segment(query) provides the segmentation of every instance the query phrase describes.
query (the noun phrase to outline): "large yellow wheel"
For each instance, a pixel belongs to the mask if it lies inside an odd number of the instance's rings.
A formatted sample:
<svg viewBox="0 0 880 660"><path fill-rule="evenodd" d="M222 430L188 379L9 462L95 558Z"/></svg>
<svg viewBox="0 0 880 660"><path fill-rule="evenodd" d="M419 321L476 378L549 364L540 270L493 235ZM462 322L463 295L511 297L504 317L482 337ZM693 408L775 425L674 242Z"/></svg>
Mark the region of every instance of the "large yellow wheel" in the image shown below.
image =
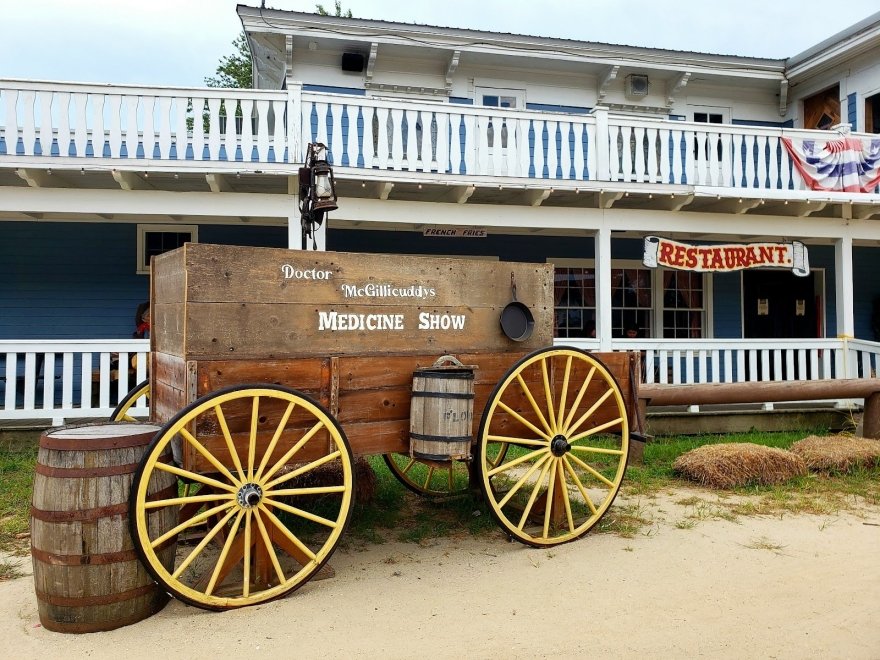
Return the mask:
<svg viewBox="0 0 880 660"><path fill-rule="evenodd" d="M341 427L322 406L304 394L275 384L227 387L198 399L171 419L153 439L132 484L129 519L134 544L145 566L160 585L179 600L208 609L227 609L257 604L282 596L306 583L328 561L349 521L352 510L354 483L352 452ZM178 496L159 500L149 494L171 474L178 478ZM170 529L160 527L168 506L177 509L179 523ZM173 564L160 559L161 550L176 542Z"/></svg>
<svg viewBox="0 0 880 660"><path fill-rule="evenodd" d="M624 401L615 379L601 362L587 353L575 348L553 347L537 350L516 363L498 384L487 402L478 437L478 465L480 486L489 503L492 516L510 536L531 546L550 546L578 539L597 523L616 497L625 471L629 442L628 420ZM501 445L508 448L500 461L494 459Z"/></svg>
<svg viewBox="0 0 880 660"><path fill-rule="evenodd" d="M149 397L150 391L150 382L148 378L139 383L125 395L125 396L119 403L110 416L110 421L120 422L123 421L134 422L139 420L129 414L130 409L136 405L137 401L143 397Z"/></svg>

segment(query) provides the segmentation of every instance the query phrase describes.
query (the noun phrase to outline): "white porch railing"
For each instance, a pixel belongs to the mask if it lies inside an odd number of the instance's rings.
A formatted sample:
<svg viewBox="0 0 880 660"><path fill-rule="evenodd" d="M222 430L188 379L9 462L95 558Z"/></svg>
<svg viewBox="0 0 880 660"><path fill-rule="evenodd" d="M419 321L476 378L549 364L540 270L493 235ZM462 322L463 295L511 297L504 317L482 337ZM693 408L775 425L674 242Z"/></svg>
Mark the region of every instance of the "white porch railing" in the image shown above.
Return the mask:
<svg viewBox="0 0 880 660"><path fill-rule="evenodd" d="M162 88L0 80L0 156L13 156L30 160L46 156L46 162L86 164L104 162L125 162L130 166L147 168L169 160L179 165L192 161L220 163L285 163L302 161L297 148L292 159L288 149L298 136L289 135L286 119L293 96L284 91Z"/></svg>
<svg viewBox="0 0 880 660"><path fill-rule="evenodd" d="M616 115L597 107L589 115L501 109L434 101L421 102L302 91L298 84L280 91L201 88L171 88L0 80L0 162L22 167L114 167L149 170L171 167L212 167L223 170L259 166L260 170L292 174L303 159L303 144L318 141L328 144L333 165L357 169L432 172L440 175L510 177L528 180L630 183L699 186L738 195L774 191L783 196L807 190L782 143L782 137L827 139L836 133L750 126L709 124Z"/></svg>
<svg viewBox="0 0 880 660"><path fill-rule="evenodd" d="M64 419L95 418L108 418L122 397L139 382L147 377L148 340L24 340L16 341L0 340L0 420L49 420L55 425L64 423ZM130 412L136 416L145 416L149 414L146 400L142 398ZM133 362L135 366L131 375L128 368Z"/></svg>
<svg viewBox="0 0 880 660"><path fill-rule="evenodd" d="M71 419L108 417L127 392L147 376L148 340L121 340L0 340L0 421L47 420L56 425ZM679 384L782 381L874 377L880 372L880 343L860 340L825 339L805 340L696 340L614 339L612 350L638 350L643 352L643 382ZM556 344L577 346L589 350L599 350L599 340L556 339ZM144 398L131 411L134 416L147 416L150 411ZM127 368L114 367L118 357L118 365L136 364L132 374Z"/></svg>
<svg viewBox="0 0 880 660"><path fill-rule="evenodd" d="M640 350L643 355L642 382L647 383L674 384L699 384L743 382L794 381L876 377L880 370L880 343L861 340L833 339L803 339L767 340L733 339L668 340L652 339L614 339L611 350ZM599 340L556 339L555 343L576 346L589 350L599 350Z"/></svg>

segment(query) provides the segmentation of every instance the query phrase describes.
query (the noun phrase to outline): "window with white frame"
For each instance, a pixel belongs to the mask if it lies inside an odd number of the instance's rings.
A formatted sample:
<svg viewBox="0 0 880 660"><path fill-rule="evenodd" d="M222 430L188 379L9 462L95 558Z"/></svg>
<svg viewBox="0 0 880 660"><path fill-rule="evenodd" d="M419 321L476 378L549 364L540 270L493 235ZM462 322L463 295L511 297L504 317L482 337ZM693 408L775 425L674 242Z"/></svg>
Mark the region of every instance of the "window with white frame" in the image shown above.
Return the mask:
<svg viewBox="0 0 880 660"><path fill-rule="evenodd" d="M189 242L198 242L198 229L196 225L165 225L139 224L137 238L137 274L150 274L150 261L152 257L180 247Z"/></svg>
<svg viewBox="0 0 880 660"><path fill-rule="evenodd" d="M705 331L706 308L704 290L707 277L701 273L683 271L663 270L658 272L662 278L663 294L663 338L698 338L706 336Z"/></svg>
<svg viewBox="0 0 880 660"><path fill-rule="evenodd" d="M595 273L593 267L563 266L556 265L555 269L554 282L555 316L554 336L564 338L584 338L595 337Z"/></svg>
<svg viewBox="0 0 880 660"><path fill-rule="evenodd" d="M613 337L625 337L634 333L636 337L688 338L708 337L710 333L707 327L709 274L644 268L637 262L616 262L611 271L611 292L612 298L611 319ZM592 262L557 259L550 259L555 265L554 297L555 301L554 336L561 338L587 338L595 336L597 314L596 303L595 270Z"/></svg>

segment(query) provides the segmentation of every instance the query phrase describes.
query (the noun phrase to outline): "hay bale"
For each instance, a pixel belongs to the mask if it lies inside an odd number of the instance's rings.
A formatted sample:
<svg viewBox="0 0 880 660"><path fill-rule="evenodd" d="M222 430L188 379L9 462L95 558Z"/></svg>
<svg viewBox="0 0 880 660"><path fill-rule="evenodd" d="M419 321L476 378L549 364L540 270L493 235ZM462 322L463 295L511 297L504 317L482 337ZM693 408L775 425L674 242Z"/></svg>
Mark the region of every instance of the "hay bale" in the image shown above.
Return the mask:
<svg viewBox="0 0 880 660"><path fill-rule="evenodd" d="M808 468L813 471L832 472L848 472L858 468L865 468L880 465L880 440L838 435L839 436L810 436L793 444L790 450L802 457Z"/></svg>
<svg viewBox="0 0 880 660"><path fill-rule="evenodd" d="M750 443L706 444L676 458L673 467L676 473L703 485L715 488L728 488L747 485L765 485L782 483L792 478L807 474L806 464L800 456L783 450Z"/></svg>

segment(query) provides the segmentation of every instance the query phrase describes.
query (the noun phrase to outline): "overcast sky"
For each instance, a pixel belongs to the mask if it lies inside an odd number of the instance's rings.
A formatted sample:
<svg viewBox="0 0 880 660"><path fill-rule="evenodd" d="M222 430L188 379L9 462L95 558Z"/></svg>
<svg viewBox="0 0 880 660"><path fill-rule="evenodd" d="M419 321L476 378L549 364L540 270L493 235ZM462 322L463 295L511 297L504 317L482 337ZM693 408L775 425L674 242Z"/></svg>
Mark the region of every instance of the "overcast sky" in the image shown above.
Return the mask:
<svg viewBox="0 0 880 660"><path fill-rule="evenodd" d="M791 57L878 11L878 0L849 0L835 4L822 0L513 0L415 0L388 2L373 0L344 0L343 7L358 17L650 47L773 58ZM232 53L231 43L241 29L233 0L8 0L4 4L0 64L0 77L67 81L194 86L203 86L205 76L214 74L220 56ZM267 0L267 6L285 10L314 11L315 2L300 0ZM260 0L251 0L243 4L258 6ZM323 3L332 9L332 0Z"/></svg>

